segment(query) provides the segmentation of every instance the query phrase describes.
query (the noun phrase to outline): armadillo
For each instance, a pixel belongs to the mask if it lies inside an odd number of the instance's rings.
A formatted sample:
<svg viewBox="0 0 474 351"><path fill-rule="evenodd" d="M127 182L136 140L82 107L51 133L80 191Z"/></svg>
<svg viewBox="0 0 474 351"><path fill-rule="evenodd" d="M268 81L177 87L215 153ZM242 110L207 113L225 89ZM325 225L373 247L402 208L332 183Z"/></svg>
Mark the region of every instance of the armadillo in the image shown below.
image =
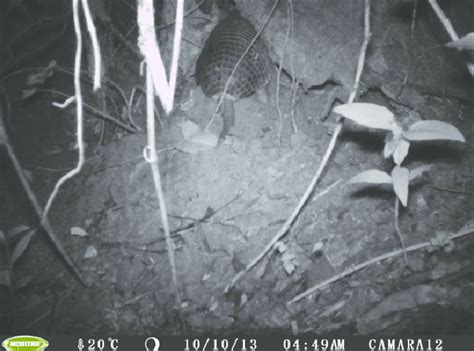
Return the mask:
<svg viewBox="0 0 474 351"><path fill-rule="evenodd" d="M205 94L209 97L220 100L225 90L222 107L223 127L219 137L220 141L224 139L234 124L234 113L233 102L252 95L268 83L271 71L271 60L266 46L259 36L250 47L249 46L257 35L257 31L251 23L240 15L238 11L233 11L212 30L197 61L196 68L196 80ZM230 81L226 90L225 87L230 77ZM249 49L243 58L242 55ZM236 71L232 74L234 67ZM241 58L240 63L236 66Z"/></svg>

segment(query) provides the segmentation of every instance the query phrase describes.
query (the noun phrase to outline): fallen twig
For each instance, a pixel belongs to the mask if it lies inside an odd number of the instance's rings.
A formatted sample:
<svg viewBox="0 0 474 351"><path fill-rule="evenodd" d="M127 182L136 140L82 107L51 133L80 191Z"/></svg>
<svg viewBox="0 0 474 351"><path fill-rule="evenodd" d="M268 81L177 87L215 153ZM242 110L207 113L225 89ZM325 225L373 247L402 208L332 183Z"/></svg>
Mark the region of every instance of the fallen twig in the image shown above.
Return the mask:
<svg viewBox="0 0 474 351"><path fill-rule="evenodd" d="M88 110L92 113L97 115L105 120L109 121L124 129L129 132L134 133L138 132L140 130L128 126L119 120L99 110L94 107L83 102L82 104L84 108ZM67 99L72 98L66 94L56 90L46 89L39 89L36 91L41 92L47 92L60 95L66 98Z"/></svg>
<svg viewBox="0 0 474 351"><path fill-rule="evenodd" d="M326 166L328 161L334 150L337 139L342 129L343 119L341 119L336 126L326 152L317 171L295 209L291 215L286 221L278 233L273 237L271 241L264 249L251 263L247 265L245 269L236 274L229 285L228 284L224 291L225 293L229 291L241 277L259 263L264 256L271 250L275 243L283 237L290 228L296 218L299 214L313 192L317 182L320 178L322 173ZM370 30L370 0L365 0L364 29L364 39L360 51L356 75L353 89L349 98L349 103L353 102L357 94L361 76L365 61L366 52L371 35ZM324 191L315 196L315 200L327 192L339 182L339 180Z"/></svg>
<svg viewBox="0 0 474 351"><path fill-rule="evenodd" d="M67 253L52 227L47 217L43 221L43 211L33 191L30 186L16 155L8 137L4 124L4 118L2 115L2 110L0 107L0 145L4 145L6 147L8 155L14 167L18 177L33 207L35 212L37 215L46 234L67 265L73 272L83 285L87 286L88 285L82 276L80 272L72 260Z"/></svg>
<svg viewBox="0 0 474 351"><path fill-rule="evenodd" d="M431 188L440 191L448 192L456 194L469 195L474 195L474 192L465 191L453 189L443 187L432 185L427 185Z"/></svg>
<svg viewBox="0 0 474 351"><path fill-rule="evenodd" d="M105 78L105 84L109 85L119 94L127 108L127 114L130 124L135 130L135 131L139 131L141 130L136 124L133 119L132 115L131 106L124 91L123 90L115 81ZM64 73L71 74L71 73L67 68L63 67L57 67L57 71L61 71ZM87 77L87 71L81 70L80 73L81 73L81 77ZM95 83L86 78L80 78L89 83L93 84Z"/></svg>
<svg viewBox="0 0 474 351"><path fill-rule="evenodd" d="M381 262L382 261L410 252L417 251L434 245L431 241L413 245L406 248L393 251L371 259L363 263L354 266L341 273L314 286L287 302L287 305L294 303L313 293L326 287L335 282L367 267ZM447 241L455 240L474 233L474 227L468 227L467 229L463 229L447 238Z"/></svg>

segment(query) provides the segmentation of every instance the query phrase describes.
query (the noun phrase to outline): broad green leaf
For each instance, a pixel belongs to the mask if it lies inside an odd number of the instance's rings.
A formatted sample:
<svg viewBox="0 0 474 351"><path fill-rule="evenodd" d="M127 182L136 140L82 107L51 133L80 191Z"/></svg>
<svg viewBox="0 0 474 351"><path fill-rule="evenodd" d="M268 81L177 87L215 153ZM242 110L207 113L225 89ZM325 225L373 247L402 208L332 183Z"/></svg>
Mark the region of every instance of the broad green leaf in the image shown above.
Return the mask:
<svg viewBox="0 0 474 351"><path fill-rule="evenodd" d="M12 265L21 257L27 248L31 240L31 239L36 232L36 229L34 229L29 232L18 242L13 251L11 259Z"/></svg>
<svg viewBox="0 0 474 351"><path fill-rule="evenodd" d="M392 180L390 176L386 173L382 171L374 169L371 170L363 171L349 180L349 184L359 183L380 184L392 184Z"/></svg>
<svg viewBox="0 0 474 351"><path fill-rule="evenodd" d="M333 111L361 125L371 128L387 130L391 131L396 129L397 125L396 125L393 113L384 106L368 103L352 103L339 105Z"/></svg>
<svg viewBox="0 0 474 351"><path fill-rule="evenodd" d="M417 121L403 134L405 138L412 141L429 140L450 140L462 142L466 142L463 136L457 128L450 124L445 122L434 120Z"/></svg>
<svg viewBox="0 0 474 351"><path fill-rule="evenodd" d="M470 32L472 33L469 33L463 37L457 40L449 42L450 43L444 44L448 47L456 48L459 49L474 50L474 32Z"/></svg>
<svg viewBox="0 0 474 351"><path fill-rule="evenodd" d="M408 206L407 205L408 196L409 174L409 170L406 168L397 166L396 165L392 171L392 178L394 191L404 207Z"/></svg>
<svg viewBox="0 0 474 351"><path fill-rule="evenodd" d="M401 138L396 146L396 147L393 154L393 158L396 165L401 165L401 164L407 155L409 150L410 145L409 141L405 140L406 139Z"/></svg>
<svg viewBox="0 0 474 351"><path fill-rule="evenodd" d="M431 168L431 166L429 165L424 165L426 166L421 166L410 171L409 181L410 180L414 179L419 176L420 176L426 171L430 170Z"/></svg>

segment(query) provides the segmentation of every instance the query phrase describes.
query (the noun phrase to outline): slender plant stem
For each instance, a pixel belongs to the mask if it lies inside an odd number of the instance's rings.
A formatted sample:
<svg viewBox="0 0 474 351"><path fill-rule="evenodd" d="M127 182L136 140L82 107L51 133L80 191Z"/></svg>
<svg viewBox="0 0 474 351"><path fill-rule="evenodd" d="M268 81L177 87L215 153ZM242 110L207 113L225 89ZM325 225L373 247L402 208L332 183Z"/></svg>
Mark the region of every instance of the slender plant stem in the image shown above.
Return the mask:
<svg viewBox="0 0 474 351"><path fill-rule="evenodd" d="M394 218L394 222L395 230L400 241L402 248L406 264L409 265L406 249L405 243L399 225L399 212L400 202L397 196L395 196L395 203L394 207L395 209Z"/></svg>

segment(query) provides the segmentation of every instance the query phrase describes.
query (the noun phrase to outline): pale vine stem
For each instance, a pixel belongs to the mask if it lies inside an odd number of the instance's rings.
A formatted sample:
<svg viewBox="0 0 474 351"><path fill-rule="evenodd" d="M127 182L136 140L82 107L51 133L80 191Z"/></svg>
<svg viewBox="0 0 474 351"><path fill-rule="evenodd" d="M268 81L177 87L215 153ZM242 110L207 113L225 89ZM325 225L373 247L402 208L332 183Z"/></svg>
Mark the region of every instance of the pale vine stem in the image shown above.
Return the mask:
<svg viewBox="0 0 474 351"><path fill-rule="evenodd" d="M299 87L299 81L295 78L294 65L294 55L290 55L290 59L291 83L292 88L291 91L291 98L290 113L293 131L294 134L298 131L295 119L295 107L297 95ZM290 35L291 37L290 52L294 52L293 45L294 47L294 15L293 4L292 0L289 0L289 7L290 27L291 31Z"/></svg>
<svg viewBox="0 0 474 351"><path fill-rule="evenodd" d="M386 260L409 252L413 252L432 247L437 247L431 242L423 242L423 243L411 245L405 249L399 249L373 258L360 264L353 266L346 270L316 285L296 296L286 303L288 305L292 304L328 286L333 283L353 274L367 267L381 262ZM450 235L445 242L453 241L469 235L474 234L474 227L471 226L461 230L455 234Z"/></svg>
<svg viewBox="0 0 474 351"><path fill-rule="evenodd" d="M452 41L456 41L459 40L459 36L455 30L450 20L441 8L436 0L428 0L433 10L436 14L438 18L447 32ZM467 62L466 65L470 73L474 76L474 63L470 62Z"/></svg>
<svg viewBox="0 0 474 351"><path fill-rule="evenodd" d="M439 5L436 0L428 0L432 8L438 17L451 39L454 41L459 39L459 37L452 25L451 22Z"/></svg>
<svg viewBox="0 0 474 351"><path fill-rule="evenodd" d="M79 0L73 0L73 10L74 28L77 40L74 68L74 88L75 92L74 99L76 101L77 129L77 139L79 159L75 168L71 170L58 180L48 200L43 213L42 224L46 221L48 213L54 200L58 193L61 186L68 180L80 172L84 163L85 153L85 148L83 138L83 102L81 88L80 72L81 68L82 45L82 33L79 18ZM94 86L94 90L100 89L100 51L94 53L95 65ZM96 33L94 25L91 18L86 20L89 33L92 38L96 37ZM88 5L87 0L80 0L83 8L85 17L90 17L90 11L88 11ZM98 51L98 46L94 45L93 49ZM97 37L91 41L97 41Z"/></svg>
<svg viewBox="0 0 474 351"><path fill-rule="evenodd" d="M77 129L77 140L79 151L79 159L76 167L67 173L58 180L46 204L44 210L42 210L29 184L15 155L14 151L7 138L6 131L0 131L3 135L1 139L5 139L7 150L29 199L33 206L35 211L40 218L41 225L54 245L73 272L84 285L88 285L67 253L54 231L48 219L48 213L54 200L57 195L62 184L80 172L84 163L83 121L82 98L80 80L80 72L82 48L82 36L79 18L79 0L73 0L73 13L74 27L77 40L75 59L75 69L74 80L75 94L74 98L68 99L64 107L76 99ZM96 33L92 20L91 21L87 0L81 0L82 7L86 18L87 26L92 40L97 42ZM97 90L100 86L100 66L96 66L100 59L100 52L94 52L96 68L94 87ZM98 51L98 45L94 45L94 49ZM3 122L1 126L3 130Z"/></svg>
<svg viewBox="0 0 474 351"><path fill-rule="evenodd" d="M288 24L284 42L283 41L282 51L277 71L276 94L276 106L279 118L278 132L277 136L279 145L281 145L282 139L283 117L283 115L280 104L280 82L283 65L287 44L290 34L292 23L288 15ZM291 1L287 3L288 12L290 12L290 6L292 6Z"/></svg>
<svg viewBox="0 0 474 351"><path fill-rule="evenodd" d="M146 95L147 117L147 133L148 145L144 150L144 156L151 168L155 189L159 204L160 212L167 248L168 258L171 271L174 291L178 312L184 329L182 314L182 302L176 270L174 246L170 233L165 198L162 185L156 148L156 144L154 114L155 109L154 102L154 94L158 95L166 112L170 112L173 105L180 48L183 24L184 0L177 0L176 21L173 45L173 50L169 81L166 76L166 72L157 42L154 21L154 9L152 1L142 0L138 0L137 18L139 29L139 45L146 62Z"/></svg>
<svg viewBox="0 0 474 351"><path fill-rule="evenodd" d="M341 119L337 124L333 133L329 145L318 169L307 188L305 192L293 212L276 234L266 246L262 252L258 255L241 271L237 273L226 287L223 293L227 293L238 281L242 277L253 268L272 250L274 246L281 238L285 236L311 195L327 164L334 151L337 139L342 130L343 120ZM352 103L357 95L360 79L365 62L365 58L367 49L371 35L370 28L370 0L365 0L364 23L364 39L360 51L355 79L354 85L347 103ZM338 181L314 197L316 199L322 196L340 182Z"/></svg>
<svg viewBox="0 0 474 351"><path fill-rule="evenodd" d="M395 198L395 202L394 207L395 211L394 216L394 224L395 230L400 241L402 248L406 265L409 265L406 249L405 243L399 225L399 215L400 201L396 195Z"/></svg>
<svg viewBox="0 0 474 351"><path fill-rule="evenodd" d="M33 207L36 214L41 221L42 219L41 225L48 237L67 265L72 271L83 285L87 286L88 284L70 257L59 239L47 217L43 219L43 211L32 189L31 188L27 179L23 172L23 169L16 156L13 147L6 138L5 143L9 157L13 164L16 172L29 199L29 200ZM1 122L0 125L0 133L1 135L3 127Z"/></svg>

